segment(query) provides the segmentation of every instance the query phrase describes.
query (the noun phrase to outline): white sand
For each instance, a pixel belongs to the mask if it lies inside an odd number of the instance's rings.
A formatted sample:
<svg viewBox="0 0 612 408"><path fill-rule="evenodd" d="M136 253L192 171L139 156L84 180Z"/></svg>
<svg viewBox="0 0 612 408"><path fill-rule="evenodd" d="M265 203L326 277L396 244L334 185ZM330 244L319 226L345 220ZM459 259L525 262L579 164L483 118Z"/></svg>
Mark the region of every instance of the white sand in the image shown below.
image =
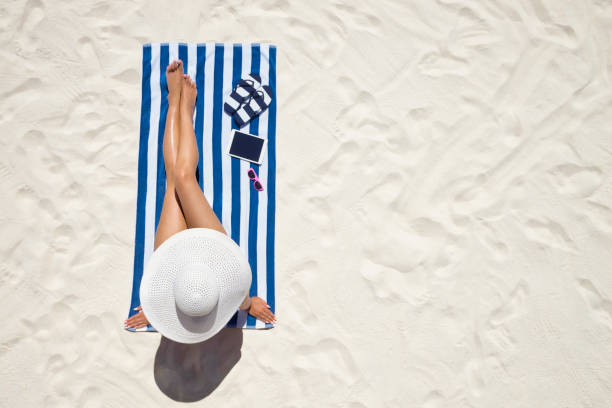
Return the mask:
<svg viewBox="0 0 612 408"><path fill-rule="evenodd" d="M139 126L141 43L154 41L270 41L278 46L277 328L266 331L245 331L239 360L213 391L193 406L226 407L612 407L612 86L612 2L606 1L507 0L503 1L301 1L293 0L192 2L198 8L159 1L105 2L5 1L0 6L1 71L0 76L0 204L2 233L0 247L0 407L178 407L154 378L172 378L172 369L154 368L161 335L125 332L121 326L128 310L132 276ZM172 363L187 374L173 386L185 395L197 395L207 373L195 375L206 352L191 348L187 356ZM219 366L208 354L208 367Z"/></svg>

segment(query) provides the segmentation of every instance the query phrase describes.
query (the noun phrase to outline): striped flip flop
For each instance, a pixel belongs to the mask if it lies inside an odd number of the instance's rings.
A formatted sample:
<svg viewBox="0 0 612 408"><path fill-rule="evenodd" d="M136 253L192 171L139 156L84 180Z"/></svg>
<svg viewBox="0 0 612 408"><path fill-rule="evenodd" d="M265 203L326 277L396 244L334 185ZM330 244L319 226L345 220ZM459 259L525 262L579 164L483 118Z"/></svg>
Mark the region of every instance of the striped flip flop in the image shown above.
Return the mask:
<svg viewBox="0 0 612 408"><path fill-rule="evenodd" d="M226 97L224 105L224 111L230 115L234 114L239 109L242 104L248 100L251 95L261 88L261 77L257 74L251 73L244 79L240 79L230 94Z"/></svg>
<svg viewBox="0 0 612 408"><path fill-rule="evenodd" d="M272 101L272 90L268 85L264 85L253 94L249 98L232 116L238 127L241 128L257 116L266 110Z"/></svg>

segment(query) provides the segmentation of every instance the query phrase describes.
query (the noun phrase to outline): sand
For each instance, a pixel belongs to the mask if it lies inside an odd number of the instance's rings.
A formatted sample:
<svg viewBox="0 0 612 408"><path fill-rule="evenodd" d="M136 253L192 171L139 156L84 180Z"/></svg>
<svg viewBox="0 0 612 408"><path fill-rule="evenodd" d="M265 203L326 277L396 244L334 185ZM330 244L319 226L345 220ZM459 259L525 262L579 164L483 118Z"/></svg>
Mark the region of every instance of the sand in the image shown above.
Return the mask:
<svg viewBox="0 0 612 408"><path fill-rule="evenodd" d="M0 133L0 309L0 407L170 407L188 400L201 407L552 407L612 407L612 93L612 2L604 0L586 1L307 1L290 0L177 2L145 1L70 2L31 0L0 4ZM223 334L217 345L185 348L162 340L158 333L128 333L121 327L129 307L133 263L140 100L141 44L162 41L212 41L268 41L278 45L277 326L271 330Z"/></svg>

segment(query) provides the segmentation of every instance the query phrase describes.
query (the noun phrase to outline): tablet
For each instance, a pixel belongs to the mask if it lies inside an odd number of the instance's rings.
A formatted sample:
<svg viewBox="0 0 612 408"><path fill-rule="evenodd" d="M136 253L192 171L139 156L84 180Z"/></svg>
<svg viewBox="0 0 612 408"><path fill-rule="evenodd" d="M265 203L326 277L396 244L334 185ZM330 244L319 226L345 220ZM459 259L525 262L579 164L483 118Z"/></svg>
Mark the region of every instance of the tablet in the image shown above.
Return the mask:
<svg viewBox="0 0 612 408"><path fill-rule="evenodd" d="M267 140L261 137L240 131L236 129L233 129L230 135L230 140L228 144L226 153L234 157L260 165L263 160L263 155L267 142Z"/></svg>

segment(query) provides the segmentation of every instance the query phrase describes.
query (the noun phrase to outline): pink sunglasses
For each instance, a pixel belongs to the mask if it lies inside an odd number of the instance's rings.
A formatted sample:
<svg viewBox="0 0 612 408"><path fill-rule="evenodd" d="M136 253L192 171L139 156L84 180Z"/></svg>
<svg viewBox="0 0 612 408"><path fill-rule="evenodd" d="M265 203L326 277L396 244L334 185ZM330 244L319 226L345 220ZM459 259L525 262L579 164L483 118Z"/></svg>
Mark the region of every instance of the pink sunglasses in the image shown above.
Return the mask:
<svg viewBox="0 0 612 408"><path fill-rule="evenodd" d="M247 172L249 178L254 181L254 188L258 191L263 191L263 187L253 168L249 168L249 170Z"/></svg>

